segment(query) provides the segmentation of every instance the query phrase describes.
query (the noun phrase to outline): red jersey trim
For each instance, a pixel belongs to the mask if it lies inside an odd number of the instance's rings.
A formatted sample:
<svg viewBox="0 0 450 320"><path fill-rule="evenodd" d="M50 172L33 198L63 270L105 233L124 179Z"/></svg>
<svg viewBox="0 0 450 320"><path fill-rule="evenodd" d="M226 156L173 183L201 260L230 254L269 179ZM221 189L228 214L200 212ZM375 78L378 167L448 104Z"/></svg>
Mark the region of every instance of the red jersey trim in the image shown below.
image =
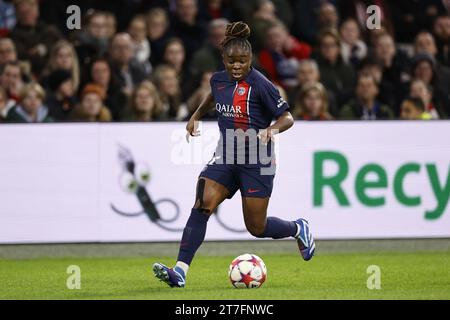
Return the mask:
<svg viewBox="0 0 450 320"><path fill-rule="evenodd" d="M233 106L237 109L239 106L240 112L236 109L234 120L234 125L235 129L241 129L245 132L249 126L249 102L251 87L247 82L243 81L239 81L233 95Z"/></svg>

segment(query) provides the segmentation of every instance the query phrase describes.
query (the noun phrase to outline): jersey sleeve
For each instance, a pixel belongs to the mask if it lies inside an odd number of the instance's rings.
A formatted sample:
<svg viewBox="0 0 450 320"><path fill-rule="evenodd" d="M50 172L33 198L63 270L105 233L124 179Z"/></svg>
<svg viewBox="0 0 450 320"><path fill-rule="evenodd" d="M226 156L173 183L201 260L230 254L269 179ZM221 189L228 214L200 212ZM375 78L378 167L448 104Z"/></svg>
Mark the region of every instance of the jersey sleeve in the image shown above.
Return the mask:
<svg viewBox="0 0 450 320"><path fill-rule="evenodd" d="M289 110L289 106L287 102L282 98L278 90L273 83L266 79L261 79L259 86L259 92L261 103L265 108L269 110L272 115L276 118L280 117L285 111Z"/></svg>

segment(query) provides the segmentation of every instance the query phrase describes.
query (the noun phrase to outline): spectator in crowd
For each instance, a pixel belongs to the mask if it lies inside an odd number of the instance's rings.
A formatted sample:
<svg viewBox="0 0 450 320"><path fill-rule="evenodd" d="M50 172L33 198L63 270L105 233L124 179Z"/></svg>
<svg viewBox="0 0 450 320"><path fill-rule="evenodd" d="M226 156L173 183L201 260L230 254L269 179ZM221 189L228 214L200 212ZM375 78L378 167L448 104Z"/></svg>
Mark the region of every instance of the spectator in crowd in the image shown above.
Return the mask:
<svg viewBox="0 0 450 320"><path fill-rule="evenodd" d="M405 120L428 120L433 118L429 113L425 111L425 106L421 98L415 98L409 97L404 99L401 105L400 119Z"/></svg>
<svg viewBox="0 0 450 320"><path fill-rule="evenodd" d="M433 36L430 32L426 31L420 31L416 36L414 40L414 53L416 54L423 53L428 54L433 57L436 58L437 52L437 48L435 40Z"/></svg>
<svg viewBox="0 0 450 320"><path fill-rule="evenodd" d="M129 110L128 114L125 120L129 121L144 122L148 122L153 121L158 119L160 111L162 107L162 103L160 99L156 88L153 83L147 80L138 85L133 93Z"/></svg>
<svg viewBox="0 0 450 320"><path fill-rule="evenodd" d="M318 40L318 51L315 59L318 63L321 77L321 82L328 90L332 91L337 100L338 105L342 105L350 97L355 81L355 72L351 65L344 62L341 56L340 37L335 29L324 29L319 33Z"/></svg>
<svg viewBox="0 0 450 320"><path fill-rule="evenodd" d="M407 64L409 62L407 58L405 53L401 51L396 49L395 43L393 38L389 33L385 33L378 36L375 41L374 51L375 57L380 62L383 67L383 76L388 78L394 85L402 82Z"/></svg>
<svg viewBox="0 0 450 320"><path fill-rule="evenodd" d="M203 41L206 37L206 29L203 21L198 18L198 4L196 0L176 0L176 10L171 22L173 33L183 41L186 52L187 59L190 59L195 52L200 49L203 44Z"/></svg>
<svg viewBox="0 0 450 320"><path fill-rule="evenodd" d="M297 73L299 61L307 58L310 56L312 49L308 44L301 42L291 35L289 33L285 26L280 22L276 22L267 29L265 48L260 53L258 58L259 64L267 73L270 79L276 84L280 85L286 90L294 88L297 84Z"/></svg>
<svg viewBox="0 0 450 320"><path fill-rule="evenodd" d="M328 100L326 90L322 84L318 82L309 82L303 86L300 92L295 105L295 109L293 115L295 119L306 120L332 120L333 118L328 111Z"/></svg>
<svg viewBox="0 0 450 320"><path fill-rule="evenodd" d="M187 101L187 106L190 116L194 113L200 104L204 101L211 91L210 80L213 74L213 71L207 71L203 73L201 79L200 84L194 92ZM217 118L215 109L213 107L213 103L211 103L210 111L201 119L213 119Z"/></svg>
<svg viewBox="0 0 450 320"><path fill-rule="evenodd" d="M292 5L291 1L287 0L271 0L274 4L276 9L275 12L277 16L277 18L281 21L283 21L284 25L290 30L293 24L294 18L295 18L292 9Z"/></svg>
<svg viewBox="0 0 450 320"><path fill-rule="evenodd" d="M382 81L390 86L394 88L400 88L409 81L410 77L407 71L410 63L409 59L403 51L397 50L392 36L387 33L385 33L378 36L375 41L374 54L374 58L381 64L383 71ZM402 94L401 90L397 90L396 99L396 105L398 105L402 98Z"/></svg>
<svg viewBox="0 0 450 320"><path fill-rule="evenodd" d="M298 86L288 92L288 94L290 105L295 105L299 93L305 85L311 83L320 82L320 76L319 67L316 61L311 59L307 59L300 61L297 76ZM328 110L334 118L338 115L338 106L334 94L329 90L325 88L328 102Z"/></svg>
<svg viewBox="0 0 450 320"><path fill-rule="evenodd" d="M17 53L15 45L11 38L0 38L0 66L4 65L5 63L18 61L17 60Z"/></svg>
<svg viewBox="0 0 450 320"><path fill-rule="evenodd" d="M105 19L106 37L108 40L108 41L112 39L113 37L117 32L117 20L115 14L111 12L106 12L108 11L104 12Z"/></svg>
<svg viewBox="0 0 450 320"><path fill-rule="evenodd" d="M447 11L447 15L448 13L450 16L450 0L442 0L442 3Z"/></svg>
<svg viewBox="0 0 450 320"><path fill-rule="evenodd" d="M323 1L320 5L318 9L317 26L317 30L326 29L333 29L337 30L338 29L339 21L339 16L336 7L331 3L327 1Z"/></svg>
<svg viewBox="0 0 450 320"><path fill-rule="evenodd" d="M317 26L317 13L321 4L321 1L301 0L292 1L292 10L294 14L295 18L293 22L292 30L294 35L298 38L308 43L312 44L316 44L317 38L317 30L319 30Z"/></svg>
<svg viewBox="0 0 450 320"><path fill-rule="evenodd" d="M56 1L52 0L38 0L39 5L40 9L40 20L48 24L55 26L63 35L65 37L69 36L72 31L74 31L67 28L67 23L69 15L66 12L69 6L73 4L77 4L80 6L81 12L85 12L91 5L86 1L79 1L75 2L71 0L60 0Z"/></svg>
<svg viewBox="0 0 450 320"><path fill-rule="evenodd" d="M208 21L221 18L230 19L232 18L232 14L231 9L226 1L220 0L205 0L201 1L203 2L200 8L205 8L205 12L206 18Z"/></svg>
<svg viewBox="0 0 450 320"><path fill-rule="evenodd" d="M112 73L110 63L106 58L99 57L94 59L87 69L87 78L85 83L92 83L101 87L106 93L106 97L104 101L112 116L113 120L117 121L122 119L125 115L125 107L128 103L128 98L120 89L117 79L114 78Z"/></svg>
<svg viewBox="0 0 450 320"><path fill-rule="evenodd" d="M161 120L174 120L181 121L188 115L187 106L183 102L181 98L181 91L176 71L173 67L162 64L156 68L153 76L154 78L154 82L158 90L162 102L162 106L160 116Z"/></svg>
<svg viewBox="0 0 450 320"><path fill-rule="evenodd" d="M390 34L387 29L383 24L380 24L379 28L375 28L367 30L366 29L367 37L366 35L367 40L366 42L368 46L369 50L369 55L374 55L374 53L373 52L377 41L379 37L386 34Z"/></svg>
<svg viewBox="0 0 450 320"><path fill-rule="evenodd" d="M134 89L139 83L146 79L149 75L140 63L133 59L134 49L132 39L128 33L117 33L112 40L110 52L111 57L112 69L114 76L118 79L120 88L127 96L131 96Z"/></svg>
<svg viewBox="0 0 450 320"><path fill-rule="evenodd" d="M146 35L147 31L147 25L146 21L145 16L141 15L136 15L131 21L128 28L128 32L130 35L134 44L135 51L134 55L134 59L144 66L147 74L151 74L152 66L150 62L150 58L151 52L150 43L148 40Z"/></svg>
<svg viewBox="0 0 450 320"><path fill-rule="evenodd" d="M16 24L16 15L14 5L4 0L0 0L0 37L8 35L11 30L13 29Z"/></svg>
<svg viewBox="0 0 450 320"><path fill-rule="evenodd" d="M20 61L19 62L15 45L11 38L0 38L0 69L7 63L11 63L18 62L22 75L26 79L31 79L31 65L29 61Z"/></svg>
<svg viewBox="0 0 450 320"><path fill-rule="evenodd" d="M250 23L251 32L250 39L254 53L258 54L265 46L265 41L268 28L272 25L278 20L274 10L276 10L275 6L271 0L259 0L256 4L252 19Z"/></svg>
<svg viewBox="0 0 450 320"><path fill-rule="evenodd" d="M77 102L75 87L73 81L72 73L65 69L57 69L50 74L47 79L48 91L46 96L47 96L45 103L48 108L50 116L57 121L66 121Z"/></svg>
<svg viewBox="0 0 450 320"><path fill-rule="evenodd" d="M320 74L319 67L316 61L312 59L305 59L300 62L297 75L299 85L302 86L308 83L315 82L320 82Z"/></svg>
<svg viewBox="0 0 450 320"><path fill-rule="evenodd" d="M411 73L413 79L417 78L422 80L428 84L438 84L432 82L437 81L434 66L435 61L434 61L433 57L425 53L415 55L412 59L411 63L412 75Z"/></svg>
<svg viewBox="0 0 450 320"><path fill-rule="evenodd" d="M62 36L60 32L54 27L39 21L39 6L37 0L15 0L15 6L17 17L17 24L11 32L11 37L16 46L18 56L20 60L26 60L30 61L34 75L39 76L47 61L48 55L53 46Z"/></svg>
<svg viewBox="0 0 450 320"><path fill-rule="evenodd" d="M450 74L447 68L442 68L438 71L436 68L435 61L429 54L418 54L412 58L412 79L414 80L418 79L423 81L424 83L432 88L434 93L434 99L435 103L438 107L438 112L443 118L446 113L446 110L450 110L450 102L449 98L450 92Z"/></svg>
<svg viewBox="0 0 450 320"><path fill-rule="evenodd" d="M76 33L74 37L74 42L77 54L81 65L85 66L89 64L92 57L104 55L108 49L108 33L106 17L104 12L96 10L89 10L84 17L84 24L80 32Z"/></svg>
<svg viewBox="0 0 450 320"><path fill-rule="evenodd" d="M147 37L150 43L151 53L150 60L152 65L155 66L161 63L165 44L171 36L170 25L169 20L167 14L165 10L161 8L154 8L148 12L146 17L147 21Z"/></svg>
<svg viewBox="0 0 450 320"><path fill-rule="evenodd" d="M260 6L261 0L229 0L234 14L234 21L251 21L254 13ZM286 26L291 27L294 18L291 4L289 0L271 0L272 4L273 3L276 15L279 20L283 21ZM268 10L267 6L266 8L262 10ZM298 0L294 1L297 2Z"/></svg>
<svg viewBox="0 0 450 320"><path fill-rule="evenodd" d="M339 119L346 120L388 120L394 118L394 114L390 107L380 103L377 99L377 96L379 92L378 86L376 80L371 76L367 74L361 74L358 79L355 91L355 98L341 108Z"/></svg>
<svg viewBox="0 0 450 320"><path fill-rule="evenodd" d="M163 63L172 66L178 73L182 73L183 71L185 60L185 51L182 40L178 38L174 37L169 39L166 44L163 53Z"/></svg>
<svg viewBox="0 0 450 320"><path fill-rule="evenodd" d="M148 12L148 11L156 8L158 9L162 9L165 11L172 11L174 10L176 5L174 0L153 0L149 1L135 1L140 3L138 6L134 8L136 12L140 13L144 12Z"/></svg>
<svg viewBox="0 0 450 320"><path fill-rule="evenodd" d="M433 87L429 84L426 83L422 80L416 79L411 82L410 88L409 95L414 98L420 98L425 106L425 110L429 113L432 119L446 118L446 114L442 106L437 99L436 100L433 94Z"/></svg>
<svg viewBox="0 0 450 320"><path fill-rule="evenodd" d="M372 57L368 57L361 62L358 68L358 74L367 74L373 77L376 81L379 89L378 100L383 104L390 106L393 110L396 115L398 115L398 106L397 95L398 97L397 91L402 89L391 85L390 82L383 78L383 69L381 65L377 60Z"/></svg>
<svg viewBox="0 0 450 320"><path fill-rule="evenodd" d="M21 89L31 80L39 82L46 91L45 105L51 118L60 121L79 114L81 107L74 108L79 84L97 84L105 93L102 105L107 108L113 120L133 119L137 121L149 119L150 113L131 113L130 105L137 105L137 93L142 97L150 91L139 84L153 78L162 106L153 108L150 119L183 120L191 108L196 108L209 89L208 80L213 72L223 69L221 46L228 21L245 20L252 26L251 39L256 67L267 75L287 95L292 107L305 88L318 81L324 86L327 98L326 109L330 118L385 119L392 113L399 118L407 118L408 113L436 119L446 119L450 113L450 0L428 0L420 1L400 0L391 3L385 0L182 0L122 1L118 3L90 0L79 4L84 15L81 30L64 30L67 5L44 0L0 0L0 87L5 91L7 103L3 106L0 93L0 119L19 102ZM375 3L381 11L381 28L368 29L366 23L371 13L366 9ZM372 100L357 92L360 86L379 93ZM407 99L420 98L424 104L424 113ZM305 118L323 118L316 114ZM318 90L312 90L308 95L318 94ZM365 78L375 79L375 90L371 81ZM312 55L310 45L316 46ZM69 39L62 40L62 34Z"/></svg>
<svg viewBox="0 0 450 320"><path fill-rule="evenodd" d="M420 6L419 1L401 0L397 0L395 5L391 7L393 16L396 18L392 21L395 28L395 38L401 43L411 43L415 34L416 34L423 28L421 16L418 15L421 9ZM423 12L420 13L422 16Z"/></svg>
<svg viewBox="0 0 450 320"><path fill-rule="evenodd" d="M438 51L437 56L437 60L443 65L450 67L450 15L442 15L437 17L433 25L433 32L436 40Z"/></svg>
<svg viewBox="0 0 450 320"><path fill-rule="evenodd" d="M450 68L443 65L436 59L438 51L437 48L436 43L432 34L426 31L424 31L417 34L414 43L414 51L417 57L426 56L427 55L432 58L430 60L433 66L434 64L434 69L436 76L439 81L440 88L443 89L444 95L445 95L447 91L447 95L450 87Z"/></svg>
<svg viewBox="0 0 450 320"><path fill-rule="evenodd" d="M75 121L88 122L108 122L112 120L111 115L107 107L104 106L103 102L106 94L103 88L95 84L87 83L83 88L80 95L80 102L74 109L71 115L71 120Z"/></svg>
<svg viewBox="0 0 450 320"><path fill-rule="evenodd" d="M399 43L412 43L416 35L422 30L431 30L433 22L439 15L445 14L445 0L422 0L418 1L404 0L397 0L389 5L391 13L391 17L395 17L392 21L394 26L396 39Z"/></svg>
<svg viewBox="0 0 450 320"><path fill-rule="evenodd" d="M66 40L60 40L52 48L47 66L44 70L42 74L43 78L41 82L45 88L48 84L48 78L49 74L56 70L65 70L69 72L71 76L72 84L74 91L76 92L80 83L80 71L78 58L74 47L71 43Z"/></svg>
<svg viewBox="0 0 450 320"><path fill-rule="evenodd" d="M191 60L190 68L191 72L194 77L198 77L208 70L223 70L224 68L222 58L221 44L225 37L225 32L228 21L224 19L216 19L211 21L208 25L208 37L207 42L203 45L201 49L194 54Z"/></svg>
<svg viewBox="0 0 450 320"><path fill-rule="evenodd" d="M163 63L167 64L175 69L177 73L180 85L182 96L182 100L185 102L193 88L192 87L192 78L185 63L185 51L183 43L180 38L170 38L166 44L164 51L163 59Z"/></svg>
<svg viewBox="0 0 450 320"><path fill-rule="evenodd" d="M12 108L16 105L16 102L8 98L8 96L4 88L0 86L0 123L6 121L6 118L9 111Z"/></svg>
<svg viewBox="0 0 450 320"><path fill-rule="evenodd" d="M450 68L443 65L437 59L437 54L438 52L436 43L432 34L426 31L424 31L417 34L414 43L415 61L419 56L419 60L421 59L430 60L430 63L435 74L434 79L432 79L432 84L437 90L437 95L440 95L443 103L447 110L447 114L450 114Z"/></svg>
<svg viewBox="0 0 450 320"><path fill-rule="evenodd" d="M49 115L48 109L43 103L45 99L45 91L37 82L32 82L22 87L19 97L19 104L12 108L7 114L6 121L11 122L26 123L30 123L53 122L53 119Z"/></svg>
<svg viewBox="0 0 450 320"><path fill-rule="evenodd" d="M89 7L101 10L105 13L106 19L106 25L108 30L109 39L119 30L121 31L126 29L129 23L131 18L137 14L144 12L146 11L140 8L144 8L139 4L145 2L149 3L162 2L167 2L167 0L130 0L112 1L96 0L88 1L88 7ZM114 20L110 20L109 16L113 16ZM81 1L82 3L85 1Z"/></svg>
<svg viewBox="0 0 450 320"><path fill-rule="evenodd" d="M24 84L21 71L20 66L18 62L11 62L3 65L0 69L0 86L6 90L8 98L18 102L20 98L20 93Z"/></svg>
<svg viewBox="0 0 450 320"><path fill-rule="evenodd" d="M368 12L368 7L372 5L377 5L380 14L379 18L382 25L388 33L393 34L393 28L391 18L390 5L390 1L384 0L347 0L343 1L338 1L338 10L340 13L342 19L345 20L350 17L354 18L358 23L360 30L364 30L371 31L367 28L367 24L369 15L368 13L373 14L373 10ZM376 28L372 29L376 31Z"/></svg>
<svg viewBox="0 0 450 320"><path fill-rule="evenodd" d="M342 40L341 47L341 55L344 61L345 62L355 67L367 56L367 46L361 38L361 33L358 25L355 19L349 18L342 22L340 29L340 35Z"/></svg>

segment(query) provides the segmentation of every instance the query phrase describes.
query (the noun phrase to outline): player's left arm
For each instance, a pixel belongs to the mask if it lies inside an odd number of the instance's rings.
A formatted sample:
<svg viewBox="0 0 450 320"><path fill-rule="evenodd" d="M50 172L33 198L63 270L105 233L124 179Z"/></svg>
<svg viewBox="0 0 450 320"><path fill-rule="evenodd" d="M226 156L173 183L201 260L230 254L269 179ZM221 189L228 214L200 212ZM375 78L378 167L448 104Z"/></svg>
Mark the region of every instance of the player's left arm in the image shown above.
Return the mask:
<svg viewBox="0 0 450 320"><path fill-rule="evenodd" d="M262 143L266 144L272 139L274 135L285 131L292 127L294 123L294 119L289 111L284 111L286 112L282 113L272 125L265 129L260 131L259 134L258 134L262 142Z"/></svg>
<svg viewBox="0 0 450 320"><path fill-rule="evenodd" d="M258 135L260 138L262 143L266 144L272 139L274 135L285 131L294 125L294 120L289 110L289 106L287 102L282 98L279 91L274 84L267 80L259 82L259 90L260 102L273 116L276 120L275 122L265 129L260 131Z"/></svg>

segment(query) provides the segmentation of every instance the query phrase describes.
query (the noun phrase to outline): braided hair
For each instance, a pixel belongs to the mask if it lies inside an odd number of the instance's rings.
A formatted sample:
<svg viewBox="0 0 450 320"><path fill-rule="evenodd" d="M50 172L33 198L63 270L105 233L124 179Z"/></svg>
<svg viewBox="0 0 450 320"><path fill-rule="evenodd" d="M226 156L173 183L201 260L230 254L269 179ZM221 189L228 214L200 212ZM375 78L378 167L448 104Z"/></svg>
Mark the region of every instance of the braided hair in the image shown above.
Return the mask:
<svg viewBox="0 0 450 320"><path fill-rule="evenodd" d="M237 46L251 53L252 49L250 42L249 43L248 38L251 32L249 27L245 22L240 21L238 22L234 22L227 25L225 35L225 39L221 42L223 52L227 51L231 47Z"/></svg>

